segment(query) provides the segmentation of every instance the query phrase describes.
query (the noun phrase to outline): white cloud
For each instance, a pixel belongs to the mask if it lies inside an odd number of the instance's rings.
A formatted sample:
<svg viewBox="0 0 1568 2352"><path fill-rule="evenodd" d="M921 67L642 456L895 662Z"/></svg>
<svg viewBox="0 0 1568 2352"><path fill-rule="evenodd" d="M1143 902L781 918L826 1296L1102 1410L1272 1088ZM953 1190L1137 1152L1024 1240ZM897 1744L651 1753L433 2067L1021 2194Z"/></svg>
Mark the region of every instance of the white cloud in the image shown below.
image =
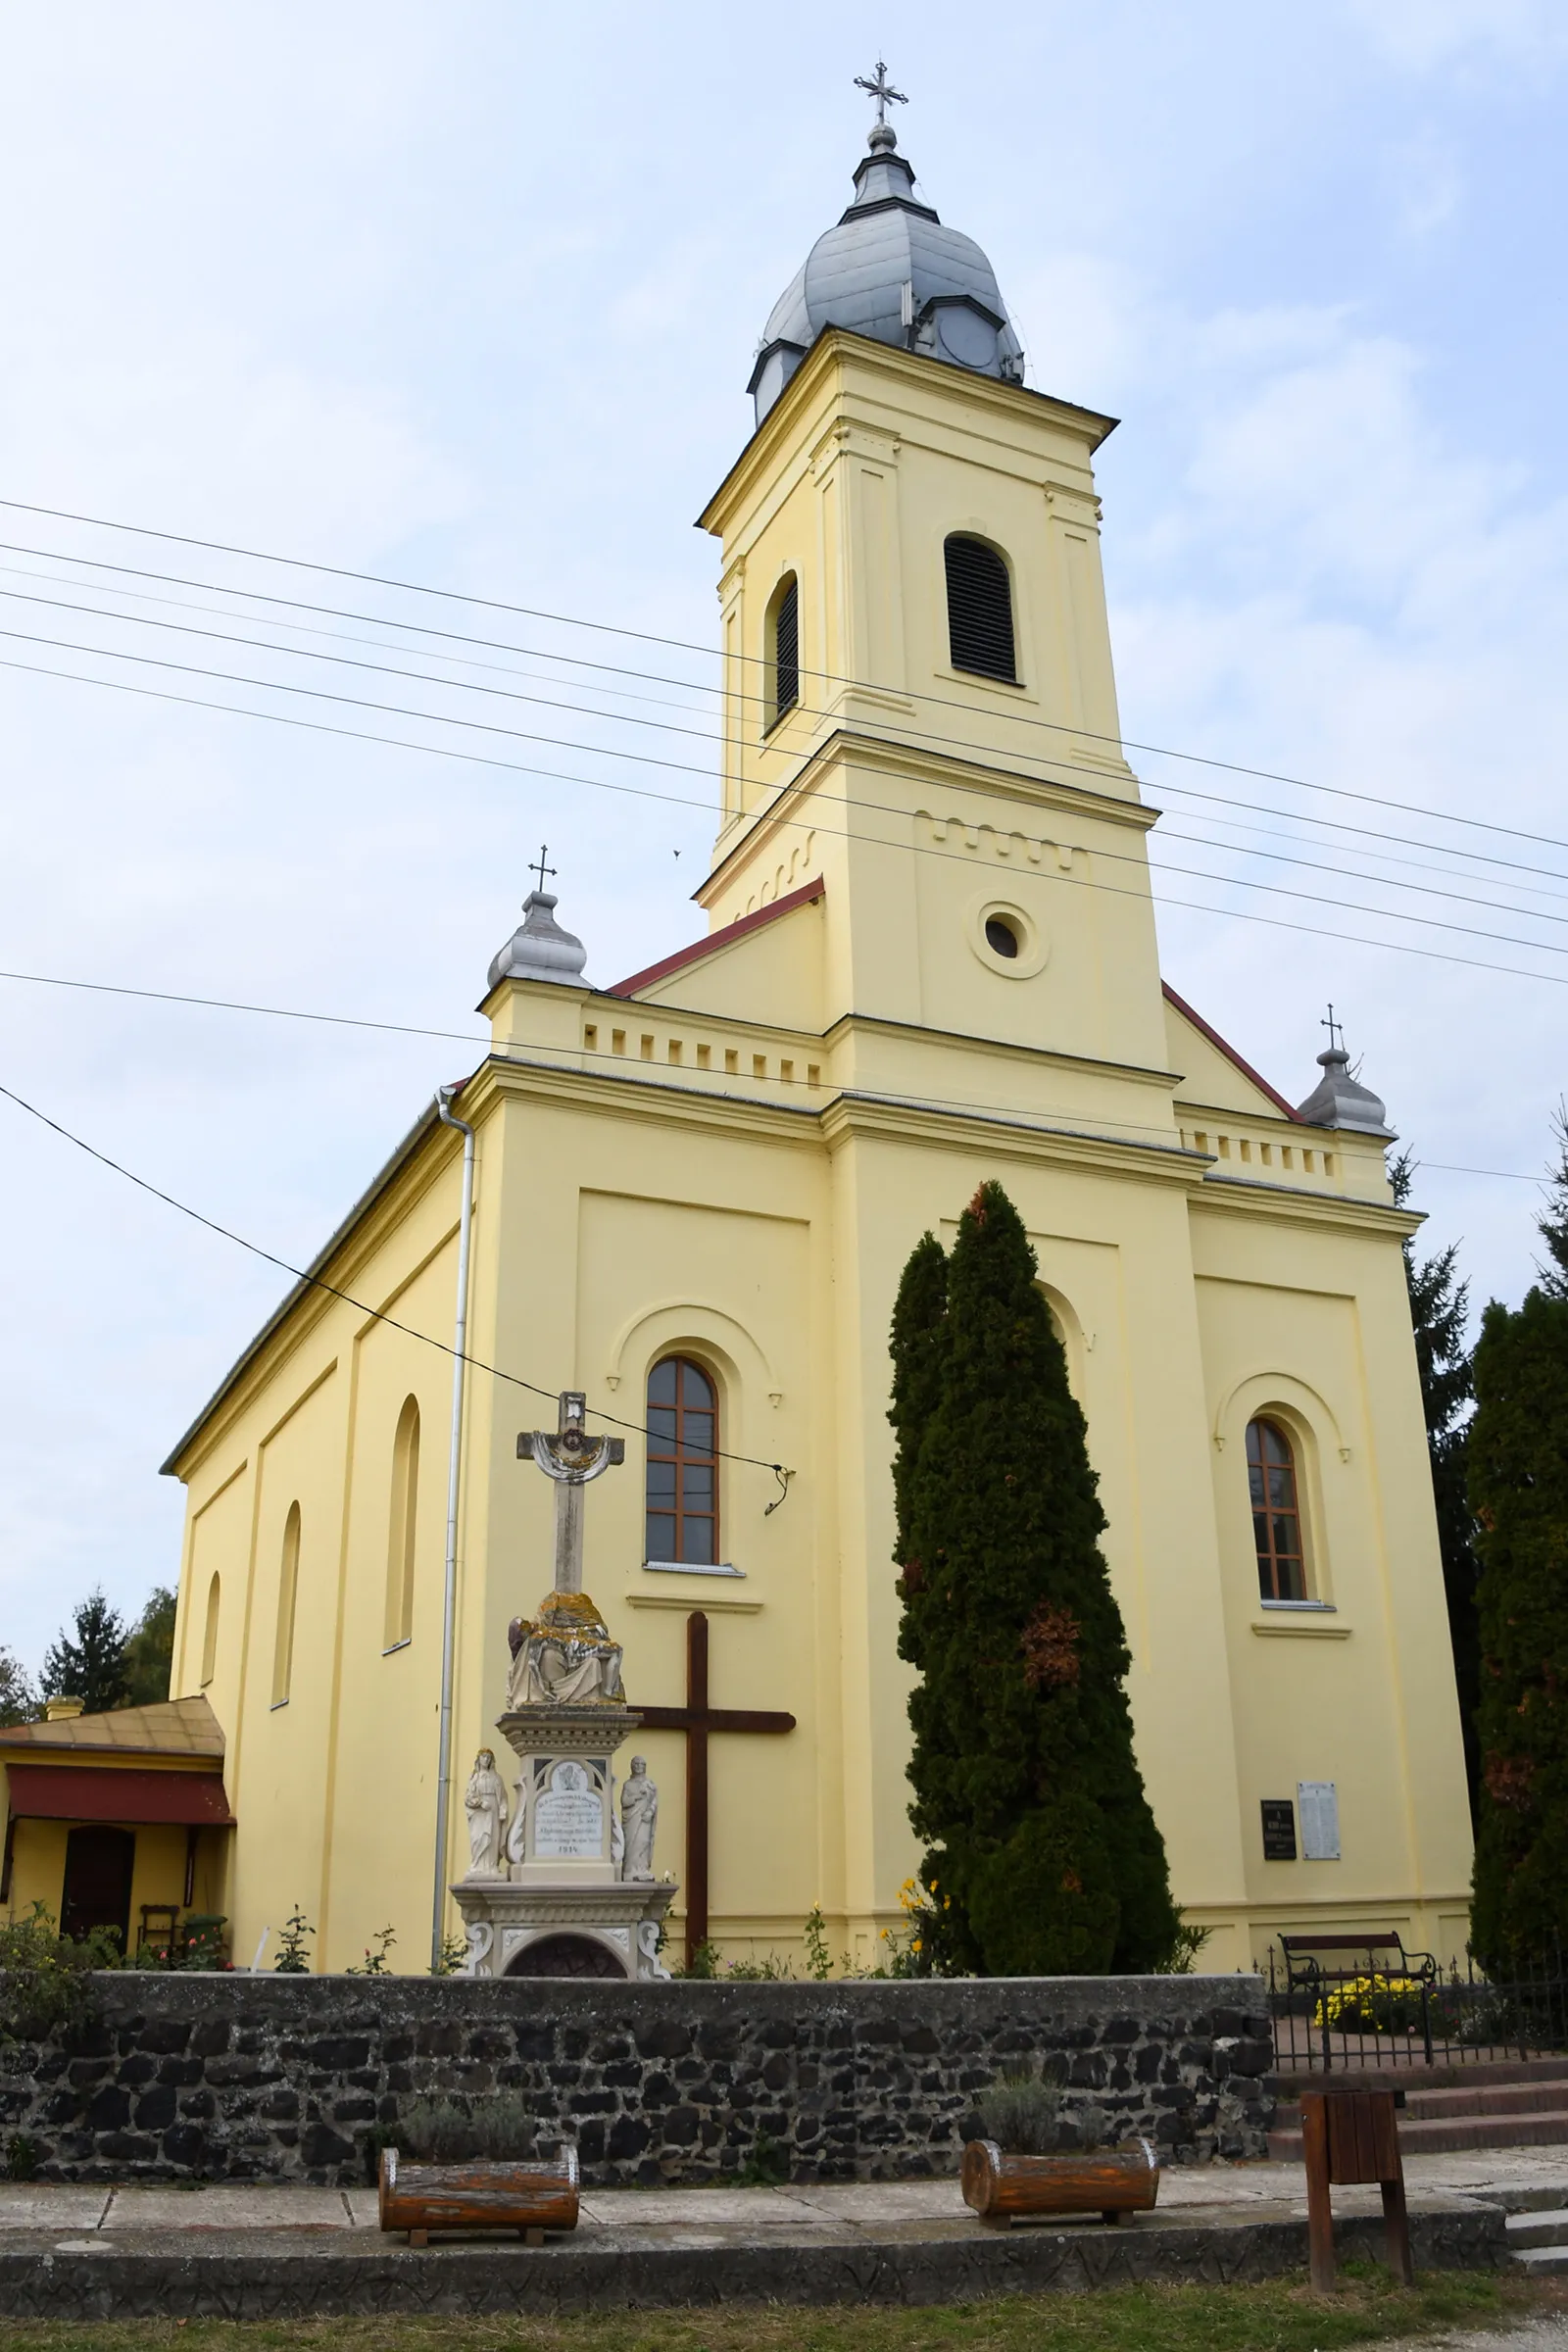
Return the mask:
<svg viewBox="0 0 1568 2352"><path fill-rule="evenodd" d="M1472 50L1494 50L1510 62L1556 60L1568 55L1568 27L1557 0L1347 0L1348 15L1395 65L1427 72Z"/></svg>

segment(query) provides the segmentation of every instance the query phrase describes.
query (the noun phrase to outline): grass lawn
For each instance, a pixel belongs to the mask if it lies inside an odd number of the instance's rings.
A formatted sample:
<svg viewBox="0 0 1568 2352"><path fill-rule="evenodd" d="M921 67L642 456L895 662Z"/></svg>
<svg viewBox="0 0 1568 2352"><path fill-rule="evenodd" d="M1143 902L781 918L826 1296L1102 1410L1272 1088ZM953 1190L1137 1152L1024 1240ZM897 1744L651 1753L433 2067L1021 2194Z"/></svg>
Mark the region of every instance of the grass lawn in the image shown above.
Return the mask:
<svg viewBox="0 0 1568 2352"><path fill-rule="evenodd" d="M1508 2275L1431 2273L1407 2292L1371 2268L1346 2268L1342 2289L1332 2298L1314 2298L1303 2284L1287 2281L1232 2288L1142 2287L1080 2295L1024 2296L938 2308L746 2309L613 2314L567 2320L370 2317L299 2322L0 2323L3 2352L152 2352L167 2345L184 2352L1318 2352L1442 2330L1507 2326L1545 2312L1568 2310L1568 2298L1550 2287Z"/></svg>

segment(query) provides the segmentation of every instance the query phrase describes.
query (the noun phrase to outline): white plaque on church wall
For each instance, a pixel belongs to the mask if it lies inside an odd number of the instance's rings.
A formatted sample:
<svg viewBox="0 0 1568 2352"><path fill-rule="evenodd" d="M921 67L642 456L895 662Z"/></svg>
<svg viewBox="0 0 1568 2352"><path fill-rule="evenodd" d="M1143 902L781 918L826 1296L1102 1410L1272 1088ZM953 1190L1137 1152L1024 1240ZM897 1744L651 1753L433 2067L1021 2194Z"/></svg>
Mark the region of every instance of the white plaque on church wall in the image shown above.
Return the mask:
<svg viewBox="0 0 1568 2352"><path fill-rule="evenodd" d="M1302 1782L1298 1785L1298 1807L1300 1831L1302 1860L1337 1860L1341 1858L1337 1786L1334 1782Z"/></svg>
<svg viewBox="0 0 1568 2352"><path fill-rule="evenodd" d="M585 1766L568 1758L553 1766L548 1787L539 1792L534 1805L533 1851L537 1857L556 1859L600 1859L604 1849L604 1801Z"/></svg>

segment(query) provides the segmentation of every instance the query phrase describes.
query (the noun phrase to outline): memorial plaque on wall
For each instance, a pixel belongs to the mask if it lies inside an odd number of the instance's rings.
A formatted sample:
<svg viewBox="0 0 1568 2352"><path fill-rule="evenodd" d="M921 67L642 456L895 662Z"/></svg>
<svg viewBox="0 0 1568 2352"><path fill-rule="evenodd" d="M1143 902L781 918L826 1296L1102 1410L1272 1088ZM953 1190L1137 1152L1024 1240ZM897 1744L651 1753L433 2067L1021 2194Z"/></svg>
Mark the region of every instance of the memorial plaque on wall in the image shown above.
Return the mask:
<svg viewBox="0 0 1568 2352"><path fill-rule="evenodd" d="M1298 1784L1298 1799L1300 1821L1302 1858L1306 1860L1341 1859L1339 1820L1336 1784L1332 1782L1306 1783Z"/></svg>
<svg viewBox="0 0 1568 2352"><path fill-rule="evenodd" d="M1271 1861L1295 1861L1298 1857L1295 1809L1292 1800L1265 1800L1261 1801L1263 1859Z"/></svg>

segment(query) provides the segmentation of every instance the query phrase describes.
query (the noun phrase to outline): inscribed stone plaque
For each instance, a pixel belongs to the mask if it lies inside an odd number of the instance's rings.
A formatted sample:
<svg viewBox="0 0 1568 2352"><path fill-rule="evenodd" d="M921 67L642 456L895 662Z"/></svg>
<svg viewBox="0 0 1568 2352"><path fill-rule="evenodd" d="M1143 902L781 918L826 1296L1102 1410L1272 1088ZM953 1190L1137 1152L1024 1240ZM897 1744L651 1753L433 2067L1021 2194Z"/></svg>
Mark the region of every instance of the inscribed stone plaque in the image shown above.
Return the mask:
<svg viewBox="0 0 1568 2352"><path fill-rule="evenodd" d="M549 1785L535 1800L533 1850L537 1857L564 1859L599 1859L604 1845L604 1801L585 1766L568 1758L553 1766Z"/></svg>
<svg viewBox="0 0 1568 2352"><path fill-rule="evenodd" d="M1336 1860L1341 1858L1340 1832L1336 1784L1332 1782L1301 1783L1297 1786L1301 1835L1301 1857L1306 1860Z"/></svg>
<svg viewBox="0 0 1568 2352"><path fill-rule="evenodd" d="M1295 1810L1292 1800L1260 1800L1261 1810L1263 1859L1270 1861L1295 1861L1298 1857Z"/></svg>

